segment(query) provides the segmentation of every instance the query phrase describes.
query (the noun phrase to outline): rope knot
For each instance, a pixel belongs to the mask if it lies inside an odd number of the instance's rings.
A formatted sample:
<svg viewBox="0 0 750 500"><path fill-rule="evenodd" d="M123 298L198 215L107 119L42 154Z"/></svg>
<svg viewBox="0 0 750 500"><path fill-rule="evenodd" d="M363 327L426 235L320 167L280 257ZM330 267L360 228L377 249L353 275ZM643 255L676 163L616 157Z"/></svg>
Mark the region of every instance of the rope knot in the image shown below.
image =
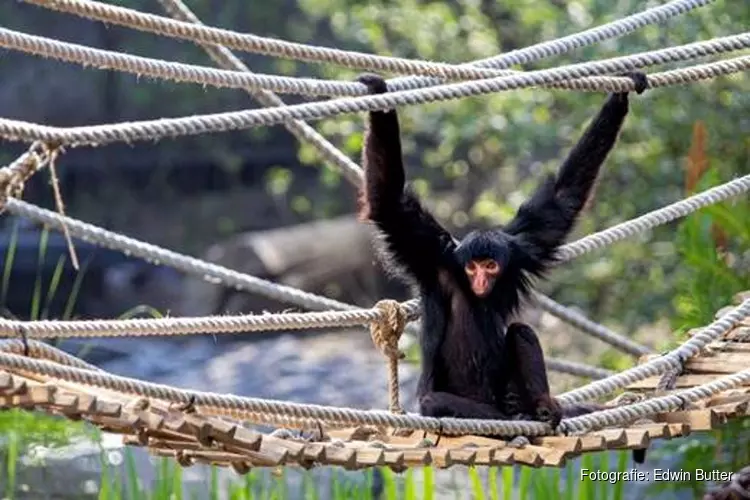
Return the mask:
<svg viewBox="0 0 750 500"><path fill-rule="evenodd" d="M398 365L398 360L405 357L398 348L398 343L407 322L407 313L397 301L385 299L375 304L374 308L381 312L378 318L370 324L370 331L373 342L383 354L387 356L389 361L389 410L394 413L403 413L399 400Z"/></svg>
<svg viewBox="0 0 750 500"><path fill-rule="evenodd" d="M0 209L3 208L9 197L19 198L23 192L25 182L41 168L43 167L52 151L40 142L35 142L29 149L29 150L8 166L0 168Z"/></svg>
<svg viewBox="0 0 750 500"><path fill-rule="evenodd" d="M370 326L370 331L373 342L383 354L392 359L400 359L404 358L404 354L399 351L398 344L400 338L404 330L407 320L407 316L398 301L386 299L382 300L375 304L374 308L380 310L381 313L378 319L374 320Z"/></svg>

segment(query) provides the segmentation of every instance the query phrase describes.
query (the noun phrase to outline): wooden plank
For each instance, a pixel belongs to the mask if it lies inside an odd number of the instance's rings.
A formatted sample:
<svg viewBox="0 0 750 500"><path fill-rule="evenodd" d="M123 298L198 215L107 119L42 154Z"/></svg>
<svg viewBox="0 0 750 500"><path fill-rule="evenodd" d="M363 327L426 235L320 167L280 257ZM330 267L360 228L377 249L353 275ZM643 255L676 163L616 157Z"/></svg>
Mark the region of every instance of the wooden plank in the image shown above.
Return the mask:
<svg viewBox="0 0 750 500"><path fill-rule="evenodd" d="M449 449L444 447L439 447L430 449L431 456L433 465L438 468L447 468L453 465L451 454Z"/></svg>
<svg viewBox="0 0 750 500"><path fill-rule="evenodd" d="M431 450L423 449L414 449L412 450L399 450L398 452L402 454L405 465L410 467L423 465L422 466L430 465L432 462L432 457ZM386 455L392 453L390 451L386 453Z"/></svg>
<svg viewBox="0 0 750 500"><path fill-rule="evenodd" d="M602 451L607 449L606 444L606 438L601 435L589 434L579 436L581 444L581 448L580 452L591 452Z"/></svg>
<svg viewBox="0 0 750 500"><path fill-rule="evenodd" d="M723 354L711 357L700 357L689 359L686 364L686 369L693 373L698 373L734 374L745 370L750 364L750 355L737 354L733 353L721 353Z"/></svg>
<svg viewBox="0 0 750 500"><path fill-rule="evenodd" d="M384 458L384 450L377 448L362 448L357 450L355 456L356 467L359 468L370 467L383 465L385 463Z"/></svg>
<svg viewBox="0 0 750 500"><path fill-rule="evenodd" d="M604 430L596 431L591 434L605 438L605 446L608 448L616 448L624 446L627 444L627 435L624 429L606 429Z"/></svg>
<svg viewBox="0 0 750 500"><path fill-rule="evenodd" d="M684 423L689 425L692 430L703 431L711 430L721 424L722 420L718 413L711 409L703 409L699 410L694 410L680 411L656 415L656 421L670 423Z"/></svg>
<svg viewBox="0 0 750 500"><path fill-rule="evenodd" d="M540 437L531 438L531 443L538 446L560 450L568 454L577 454L581 452L582 448L582 439L578 436L544 436Z"/></svg>
<svg viewBox="0 0 750 500"><path fill-rule="evenodd" d="M474 464L477 453L475 449L467 448L463 448L459 449L450 449L450 456L453 463L458 464L469 466L475 465Z"/></svg>

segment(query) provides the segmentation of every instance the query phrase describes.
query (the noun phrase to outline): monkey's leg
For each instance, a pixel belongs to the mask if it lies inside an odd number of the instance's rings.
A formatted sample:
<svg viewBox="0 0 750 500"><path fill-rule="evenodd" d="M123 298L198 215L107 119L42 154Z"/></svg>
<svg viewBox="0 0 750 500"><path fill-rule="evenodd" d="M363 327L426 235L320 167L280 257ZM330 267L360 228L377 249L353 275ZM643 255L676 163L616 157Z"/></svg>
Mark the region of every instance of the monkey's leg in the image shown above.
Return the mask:
<svg viewBox="0 0 750 500"><path fill-rule="evenodd" d="M518 399L524 410L523 413L530 413L534 419L549 423L553 428L557 427L563 415L562 408L555 398L551 396L541 344L532 328L522 323L515 323L508 326L505 343L507 354L512 360L511 371L512 385L518 392Z"/></svg>
<svg viewBox="0 0 750 500"><path fill-rule="evenodd" d="M420 412L423 416L438 417L472 418L481 419L506 419L507 415L497 408L489 404L474 401L470 399L445 392L427 392L419 398Z"/></svg>

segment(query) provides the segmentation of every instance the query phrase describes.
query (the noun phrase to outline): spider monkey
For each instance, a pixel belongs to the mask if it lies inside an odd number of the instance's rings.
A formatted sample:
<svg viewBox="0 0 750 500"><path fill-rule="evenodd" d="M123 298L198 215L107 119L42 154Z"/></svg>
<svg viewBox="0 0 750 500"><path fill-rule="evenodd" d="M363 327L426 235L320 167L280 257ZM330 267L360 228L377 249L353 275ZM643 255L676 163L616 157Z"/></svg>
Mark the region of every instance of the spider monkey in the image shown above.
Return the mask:
<svg viewBox="0 0 750 500"><path fill-rule="evenodd" d="M556 174L546 178L505 227L473 231L457 242L422 205L418 198L405 184L398 115L395 110L369 112L363 150L364 182L360 192L360 219L374 224L382 238L381 258L386 266L411 281L420 295L423 321L419 339L422 365L417 391L420 413L424 416L495 419L531 419L549 423L554 429L563 417L582 415L599 408L596 404L580 404L563 407L550 393L541 344L530 326L520 323L509 323L509 319L518 309L522 297L528 296L533 278L542 277L555 260L558 247L563 244L590 195L601 166L614 145L628 111L628 93L612 93ZM387 83L379 75L363 74L356 79L368 88L370 94L387 93ZM642 93L648 85L645 73L634 72L626 74L635 82L636 93Z"/></svg>

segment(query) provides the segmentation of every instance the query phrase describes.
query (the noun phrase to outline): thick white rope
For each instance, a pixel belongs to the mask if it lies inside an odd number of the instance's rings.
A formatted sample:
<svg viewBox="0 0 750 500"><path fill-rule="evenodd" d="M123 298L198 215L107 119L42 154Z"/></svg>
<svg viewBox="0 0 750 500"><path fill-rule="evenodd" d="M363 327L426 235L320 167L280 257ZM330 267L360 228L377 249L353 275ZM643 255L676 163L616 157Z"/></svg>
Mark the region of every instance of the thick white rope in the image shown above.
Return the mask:
<svg viewBox="0 0 750 500"><path fill-rule="evenodd" d="M646 26L664 22L671 18L712 3L716 0L672 0L663 5L651 8L636 14L580 32L487 58L474 61L468 64L477 67L488 67L498 69L505 69L515 65L521 65L562 54L607 40L624 36ZM405 77L393 79L388 82L389 87L398 90L414 89L439 84L440 80L432 78L418 77Z"/></svg>
<svg viewBox="0 0 750 500"><path fill-rule="evenodd" d="M196 334L232 334L248 332L273 331L358 326L376 321L383 315L378 309L359 309L350 311L313 312L252 315L151 318L99 320L48 320L26 321L0 318L0 337L18 338L24 335L33 339L108 337L176 336Z"/></svg>
<svg viewBox="0 0 750 500"><path fill-rule="evenodd" d="M686 404L708 398L718 393L738 387L750 381L750 369L722 377L706 384L679 391L663 396L644 401L592 413L564 420L561 425L561 431L582 433L603 428L603 427L628 424L649 416L674 410L685 408Z"/></svg>
<svg viewBox="0 0 750 500"><path fill-rule="evenodd" d="M23 370L75 383L117 391L123 393L183 404L193 403L203 412L238 417L261 414L302 419L315 419L351 425L379 425L424 430L449 434L485 434L534 436L549 434L551 430L548 425L537 422L454 419L445 418L440 419L408 414L399 414L378 410L361 410L305 404L180 389L165 385L152 383L115 375L105 372L88 370L21 356L0 351L0 366L13 370Z"/></svg>
<svg viewBox="0 0 750 500"><path fill-rule="evenodd" d="M331 96L360 96L368 94L367 87L357 82L351 82L260 74L255 74L240 70L221 70L209 67L167 61L100 49L19 32L0 27L0 47L101 69L110 69L133 74L177 82L187 82L223 88L242 88L250 90L266 90L280 93ZM743 49L750 47L750 32L726 37L622 57L567 66L566 70L572 75L591 76L618 73L648 66L690 59ZM485 69L476 71L483 73L475 78L490 78L519 73L511 71ZM568 80L562 80L548 85L555 88L576 88Z"/></svg>
<svg viewBox="0 0 750 500"><path fill-rule="evenodd" d="M685 360L696 355L711 342L716 340L730 330L738 323L750 315L750 298L739 306L718 319L678 347L663 356L651 360L647 362L601 380L596 381L558 396L561 401L568 403L596 399L609 394L617 390L649 377L660 375L671 369L681 369Z"/></svg>
<svg viewBox="0 0 750 500"><path fill-rule="evenodd" d="M16 199L7 199L6 209L11 213L34 220L60 231L66 226L71 235L93 244L107 248L115 249L158 265L166 265L193 275L201 276L208 281L219 282L236 289L260 294L266 297L313 310L335 310L340 311L361 310L361 308L310 293L291 287L274 283L218 265L207 262L124 236L93 225L46 210Z"/></svg>
<svg viewBox="0 0 750 500"><path fill-rule="evenodd" d="M546 368L549 370L561 373L565 373L581 377L595 379L603 379L615 373L610 370L585 364L557 358L545 357Z"/></svg>
<svg viewBox="0 0 750 500"><path fill-rule="evenodd" d="M748 174L666 206L647 213L634 219L618 224L602 231L591 234L571 243L564 245L560 250L560 261L565 262L602 248L686 216L704 207L715 204L740 195L750 191L750 174Z"/></svg>
<svg viewBox="0 0 750 500"><path fill-rule="evenodd" d="M339 168L346 179L355 186L359 186L363 177L361 168L345 154L309 125L300 120L291 120L284 123L284 127L300 141L310 143L321 155L324 160ZM207 44L200 45L213 61L225 69L250 73L250 69L228 49L222 46ZM169 15L179 20L196 24L202 25L200 19L180 0L157 0ZM280 107L285 105L281 98L271 92L262 90L256 91L248 90L246 91L265 107Z"/></svg>
<svg viewBox="0 0 750 500"><path fill-rule="evenodd" d="M126 237L15 199L8 199L6 207L11 213L37 221L56 229L66 227L73 236L98 245L119 250L149 261L170 266L188 273L216 280L228 285L313 309L331 309L344 312L334 312L225 317L191 318L170 318L146 320L113 320L99 323L61 321L39 322L12 322L6 319L6 336L17 336L19 326L39 337L126 335L125 330L133 335L184 334L191 332L221 332L256 331L279 328L306 328L353 325L369 323L379 317L379 311L372 309L364 309L270 282ZM686 215L712 203L716 203L750 190L750 174L635 219L650 222L633 224L614 232L618 238L611 237L609 229L583 238L567 245L563 260L568 260L655 226ZM570 322L582 326L602 340L634 354L647 352L645 348L614 332L594 326L577 314L551 302L539 293L535 297L544 306ZM408 315L413 318L418 314L418 299L402 304Z"/></svg>
<svg viewBox="0 0 750 500"><path fill-rule="evenodd" d="M411 75L418 74L444 79L457 79L462 80L488 77L487 71L482 68L514 64L506 61L523 61L552 55L605 39L623 35L648 24L659 22L712 2L712 0L685 0L673 2L582 33L536 46L533 50L527 50L525 58L522 53L515 52L475 62L476 66L467 64L459 66L442 63L402 59L308 45L269 38L175 20L90 0L23 0L29 3L59 11L157 34L191 41L198 44L212 44L249 52L313 62L328 62L351 68L372 70ZM394 81L394 88L405 89L415 84L411 80L408 86L402 86L402 82Z"/></svg>
<svg viewBox="0 0 750 500"><path fill-rule="evenodd" d="M309 121L318 120L337 115L392 108L396 106L413 105L440 100L446 100L534 86L564 79L565 72L563 68L520 73L497 78L442 85L422 89L350 98L341 98L318 103L310 103L281 107L135 122L82 127L53 127L2 118L0 122L0 136L13 140L32 141L39 140L54 144L78 146L82 145L99 146L116 142L154 141L168 137L203 134L277 124L294 119ZM652 74L648 78L649 87L654 88L689 83L750 70L750 55L731 59ZM571 85L580 90L604 90L610 92L629 92L634 90L635 84L629 77L591 77L571 80Z"/></svg>
<svg viewBox="0 0 750 500"><path fill-rule="evenodd" d="M423 417L411 414L395 414L390 412L374 410L362 410L295 403L197 391L188 391L160 384L156 384L110 374L102 371L63 365L58 363L21 356L0 350L0 366L12 370L23 370L62 380L175 403L196 405L202 413L227 415L239 418L264 416L266 422L313 419L339 424L354 425L379 425L452 434L468 434L514 436L518 435L535 436L552 434L552 430L545 424L538 422ZM563 420L558 429L564 433L592 431L610 425L626 424L641 418L683 407L688 402L696 401L740 385L750 380L750 369L738 373L722 377L707 384L646 401Z"/></svg>
<svg viewBox="0 0 750 500"><path fill-rule="evenodd" d="M562 305L542 294L537 292L533 292L533 299L543 310L563 320L589 335L599 339L626 353L636 357L653 352L653 350L630 339L604 326L589 319L582 314L568 307Z"/></svg>

